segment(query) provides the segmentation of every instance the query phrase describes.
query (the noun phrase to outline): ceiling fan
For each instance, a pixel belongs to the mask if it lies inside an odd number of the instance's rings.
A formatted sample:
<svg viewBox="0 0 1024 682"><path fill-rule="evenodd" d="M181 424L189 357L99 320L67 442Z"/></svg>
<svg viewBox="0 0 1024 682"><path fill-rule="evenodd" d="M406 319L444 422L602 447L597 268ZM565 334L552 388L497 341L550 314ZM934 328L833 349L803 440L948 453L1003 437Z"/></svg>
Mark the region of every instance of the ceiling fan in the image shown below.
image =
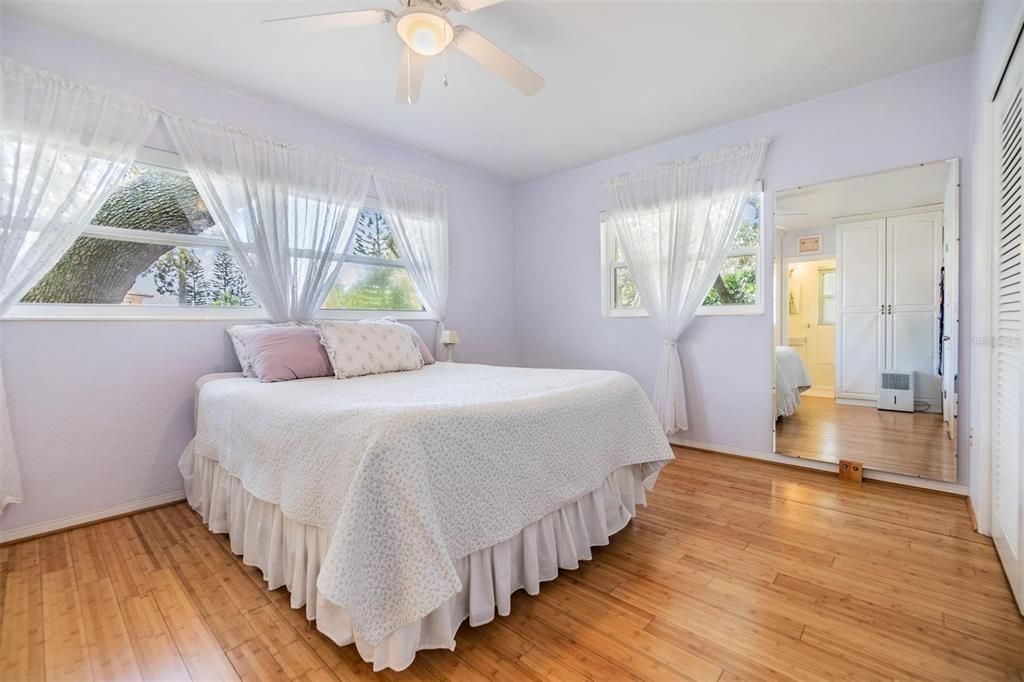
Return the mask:
<svg viewBox="0 0 1024 682"><path fill-rule="evenodd" d="M430 58L440 54L446 55L449 45L461 51L527 95L533 95L541 90L545 82L541 76L467 26L452 24L448 17L449 12L469 13L498 3L505 0L399 0L404 9L396 13L386 9L371 9L336 12L265 20L263 24L303 31L322 31L376 24L395 22L398 35L404 44L404 52L400 64L396 100L402 104L411 104L419 99L426 65ZM447 86L447 72L442 80Z"/></svg>

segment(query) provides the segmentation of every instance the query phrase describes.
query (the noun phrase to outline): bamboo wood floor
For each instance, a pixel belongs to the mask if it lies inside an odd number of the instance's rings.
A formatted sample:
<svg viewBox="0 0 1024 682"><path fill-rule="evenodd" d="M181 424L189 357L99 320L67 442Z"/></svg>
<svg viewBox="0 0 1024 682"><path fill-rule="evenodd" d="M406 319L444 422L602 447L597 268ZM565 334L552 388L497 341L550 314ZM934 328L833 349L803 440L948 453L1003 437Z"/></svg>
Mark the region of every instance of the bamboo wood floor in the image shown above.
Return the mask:
<svg viewBox="0 0 1024 682"><path fill-rule="evenodd" d="M286 591L267 592L259 574L231 555L222 536L211 535L183 503L0 548L0 680L269 679L320 680L342 679L731 680L831 679L1024 680L1024 619L1017 613L990 541L973 532L964 499L880 483L845 484L823 473L677 448L678 460L665 469L646 509L590 561L544 586L539 597L516 594L510 616L481 627L460 629L456 651L422 651L409 671L374 674L351 647L338 647L307 625L302 612L289 608Z"/></svg>
<svg viewBox="0 0 1024 682"><path fill-rule="evenodd" d="M946 436L941 414L919 412L911 413L881 411L871 407L838 404L831 398L801 395L801 403L794 415L776 420L776 451L781 454L822 461L838 462L840 458L861 461L865 468L949 482L957 481L957 459L954 442Z"/></svg>

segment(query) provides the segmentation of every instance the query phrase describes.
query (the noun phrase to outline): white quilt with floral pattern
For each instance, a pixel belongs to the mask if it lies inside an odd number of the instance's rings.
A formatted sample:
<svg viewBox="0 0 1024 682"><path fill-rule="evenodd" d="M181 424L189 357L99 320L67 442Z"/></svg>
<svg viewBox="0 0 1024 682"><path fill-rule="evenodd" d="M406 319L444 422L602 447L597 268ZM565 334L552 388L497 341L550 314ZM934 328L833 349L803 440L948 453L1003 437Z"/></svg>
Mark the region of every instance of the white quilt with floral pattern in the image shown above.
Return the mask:
<svg viewBox="0 0 1024 682"><path fill-rule="evenodd" d="M516 535L522 528L598 487L615 468L644 463L645 484L652 486L661 467L674 457L646 395L631 377L617 372L510 368L465 364L438 363L416 370L340 380L330 378L268 383L238 377L205 383L200 392L196 436L179 463L187 479L194 456L216 459L256 497L280 506L285 517L331 530L333 538L316 584L321 595L346 609L357 632L372 645L396 629L425 616L462 588L454 567L455 560Z"/></svg>

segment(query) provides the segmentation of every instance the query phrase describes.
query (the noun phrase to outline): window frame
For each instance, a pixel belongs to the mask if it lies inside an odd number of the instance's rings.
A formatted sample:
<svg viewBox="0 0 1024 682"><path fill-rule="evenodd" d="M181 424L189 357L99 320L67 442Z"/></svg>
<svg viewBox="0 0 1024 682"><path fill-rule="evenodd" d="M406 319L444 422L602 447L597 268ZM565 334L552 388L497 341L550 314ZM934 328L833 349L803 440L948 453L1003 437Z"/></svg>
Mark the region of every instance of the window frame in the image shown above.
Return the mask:
<svg viewBox="0 0 1024 682"><path fill-rule="evenodd" d="M830 296L826 296L824 290L824 279L827 274L831 272L835 278L836 267L827 268L819 267L817 273L818 304L817 319L818 324L824 326L836 326L836 321L834 318L831 322L825 321L824 310L825 300L831 298L833 302L833 315L835 316L837 310L836 305L837 298L835 291L835 281L833 284L833 294Z"/></svg>
<svg viewBox="0 0 1024 682"><path fill-rule="evenodd" d="M144 306L119 304L15 303L0 321L50 320L59 321L84 320L225 320L263 321L270 318L261 306L246 307L188 306ZM80 235L116 241L197 248L231 249L226 239L183 234L153 233L133 229L89 224ZM428 310L415 311L403 310L349 310L320 308L317 315L318 319L358 320L391 317L402 320L437 320L436 315ZM178 154L154 148L142 147L134 162L178 172L187 172ZM384 259L344 254L341 261L383 266L408 268L404 257L399 260ZM367 196L362 209L381 211L382 207L377 197Z"/></svg>
<svg viewBox="0 0 1024 682"><path fill-rule="evenodd" d="M764 269L766 240L763 181L758 181L753 191L759 195L760 228L758 245L753 247L730 248L725 258L749 255L755 256L755 302L751 304L731 305L702 305L696 310L695 316L755 316L764 314ZM625 261L611 261L616 251L615 238L606 218L606 212L602 211L600 215L601 249L601 292L602 316L606 318L625 318L650 317L645 307L635 308L615 308L615 282L614 273L616 268L625 266Z"/></svg>

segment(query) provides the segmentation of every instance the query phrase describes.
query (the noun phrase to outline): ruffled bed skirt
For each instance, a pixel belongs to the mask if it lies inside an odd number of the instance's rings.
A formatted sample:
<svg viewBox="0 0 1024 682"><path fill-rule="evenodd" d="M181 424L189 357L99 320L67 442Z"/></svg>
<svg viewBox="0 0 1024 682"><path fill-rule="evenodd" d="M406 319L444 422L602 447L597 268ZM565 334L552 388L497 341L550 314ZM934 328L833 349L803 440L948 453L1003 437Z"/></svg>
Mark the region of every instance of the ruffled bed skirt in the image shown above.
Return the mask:
<svg viewBox="0 0 1024 682"><path fill-rule="evenodd" d="M793 415L800 404L799 390L779 390L776 394L776 408L777 418L782 417L788 417Z"/></svg>
<svg viewBox="0 0 1024 682"><path fill-rule="evenodd" d="M340 646L355 643L360 656L377 671L387 668L402 670L411 664L418 649L455 649L455 633L466 618L472 627L488 623L498 614L509 615L511 595L519 589L538 595L541 582L554 579L560 569L577 569L581 560L591 559L590 547L608 544L609 536L624 528L635 514L636 506L646 504L640 464L620 468L607 477L599 488L528 526L514 537L458 560L456 566L463 588L430 614L393 632L376 646L366 643L353 629L344 608L319 597L316 585L321 563L327 552L331 532L286 518L277 505L255 498L215 460L194 457L192 476L186 476L186 491L190 505L198 511L211 531L229 534L231 548L248 565L259 567L270 590L287 587L292 608L305 608L307 619L316 621L317 628Z"/></svg>

